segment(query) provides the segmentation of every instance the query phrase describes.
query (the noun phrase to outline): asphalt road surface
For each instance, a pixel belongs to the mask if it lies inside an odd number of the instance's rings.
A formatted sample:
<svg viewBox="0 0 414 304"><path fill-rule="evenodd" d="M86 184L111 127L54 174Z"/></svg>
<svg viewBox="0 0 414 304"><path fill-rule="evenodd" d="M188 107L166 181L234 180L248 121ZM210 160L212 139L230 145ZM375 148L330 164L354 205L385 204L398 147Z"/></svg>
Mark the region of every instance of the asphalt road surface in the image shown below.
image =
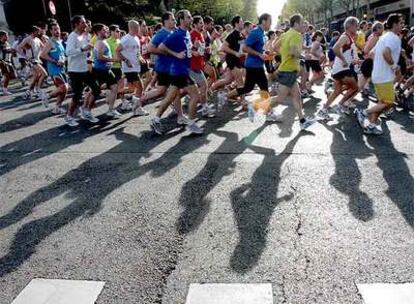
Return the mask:
<svg viewBox="0 0 414 304"><path fill-rule="evenodd" d="M96 303L122 304L149 303L184 304L190 283L272 283L274 303L306 304L311 303L363 303L355 283L414 282L414 133L414 114L396 111L389 120L383 120L384 136L365 137L353 116L336 117L327 124L319 122L302 133L291 107L281 106L276 110L285 115L285 122L270 124L253 123L231 103L215 118L203 122L207 133L202 136L192 136L176 126L172 117L164 122L170 131L162 137L153 134L149 127L150 117L131 117L128 113L118 120L108 120L105 116L106 106L101 102L96 110L101 120L96 126L82 121L80 129L63 126L63 117L52 116L39 102L27 103L20 98L22 91L17 96L0 98L0 304L9 304L33 278L105 281L105 286ZM317 92L304 102L306 113L312 116L325 98L320 86ZM156 110L154 104L147 107L152 114ZM366 99L360 106L367 106Z"/></svg>

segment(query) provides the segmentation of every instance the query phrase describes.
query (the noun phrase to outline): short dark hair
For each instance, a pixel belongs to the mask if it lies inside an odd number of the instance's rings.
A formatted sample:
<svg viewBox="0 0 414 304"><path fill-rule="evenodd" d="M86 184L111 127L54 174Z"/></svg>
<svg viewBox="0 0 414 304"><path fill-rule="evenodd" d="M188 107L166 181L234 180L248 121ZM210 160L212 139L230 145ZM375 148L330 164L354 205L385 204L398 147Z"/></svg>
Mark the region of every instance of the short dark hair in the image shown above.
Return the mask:
<svg viewBox="0 0 414 304"><path fill-rule="evenodd" d="M294 27L294 26L297 22L298 24L303 20L303 16L300 14L295 14L290 17L290 23L289 21L290 27Z"/></svg>
<svg viewBox="0 0 414 304"><path fill-rule="evenodd" d="M368 22L366 20L362 20L359 25L360 30L361 29L366 25L368 25Z"/></svg>
<svg viewBox="0 0 414 304"><path fill-rule="evenodd" d="M214 22L214 19L210 16L205 16L204 19L204 23L209 24Z"/></svg>
<svg viewBox="0 0 414 304"><path fill-rule="evenodd" d="M109 30L112 32L118 30L119 30L120 26L119 28L119 25L113 24L109 26Z"/></svg>
<svg viewBox="0 0 414 304"><path fill-rule="evenodd" d="M173 13L168 11L168 12L163 13L161 17L161 21L164 26L165 22L169 20L173 15Z"/></svg>
<svg viewBox="0 0 414 304"><path fill-rule="evenodd" d="M388 30L392 29L393 25L399 23L401 18L403 18L402 14L394 13L392 14L390 14L385 24L385 26Z"/></svg>
<svg viewBox="0 0 414 304"><path fill-rule="evenodd" d="M179 26L181 24L181 20L184 20L185 16L185 13L189 13L189 11L184 9L179 11L178 11L176 15L176 19Z"/></svg>
<svg viewBox="0 0 414 304"><path fill-rule="evenodd" d="M71 20L72 27L75 28L77 24L78 25L81 21L81 20L85 18L83 15L75 15Z"/></svg>
<svg viewBox="0 0 414 304"><path fill-rule="evenodd" d="M154 32L157 32L158 31L162 28L163 24L159 23L157 23L154 28Z"/></svg>
<svg viewBox="0 0 414 304"><path fill-rule="evenodd" d="M340 36L340 32L338 31L334 31L332 34L332 36Z"/></svg>
<svg viewBox="0 0 414 304"><path fill-rule="evenodd" d="M271 31L273 30L269 31L268 31L267 35L269 39L270 39L272 35L276 34L275 31Z"/></svg>
<svg viewBox="0 0 414 304"><path fill-rule="evenodd" d="M31 33L33 33L37 31L42 30L37 26L33 25L31 28Z"/></svg>
<svg viewBox="0 0 414 304"><path fill-rule="evenodd" d="M270 17L271 19L271 15L266 13L263 14L259 17L258 22L259 25L263 23L263 21L267 21Z"/></svg>
<svg viewBox="0 0 414 304"><path fill-rule="evenodd" d="M58 26L60 25L56 22L52 22L47 26L49 26L49 30L54 26Z"/></svg>
<svg viewBox="0 0 414 304"><path fill-rule="evenodd" d="M238 16L233 17L231 21L231 24L234 28L235 26L235 25L239 23L242 18L241 16L237 15Z"/></svg>
<svg viewBox="0 0 414 304"><path fill-rule="evenodd" d="M220 25L215 25L215 27L214 27L216 31L224 30L222 29L224 28Z"/></svg>
<svg viewBox="0 0 414 304"><path fill-rule="evenodd" d="M193 19L193 25L195 25L199 23L199 22L204 20L203 19L201 16L197 15L198 16L194 16Z"/></svg>
<svg viewBox="0 0 414 304"><path fill-rule="evenodd" d="M246 28L252 25L252 22L248 21L245 21L244 24L244 28Z"/></svg>
<svg viewBox="0 0 414 304"><path fill-rule="evenodd" d="M315 41L318 36L321 37L322 37L322 42L324 45L325 41L325 37L323 33L321 32L323 31L318 31L320 30L316 31L315 31L312 37L312 41Z"/></svg>
<svg viewBox="0 0 414 304"><path fill-rule="evenodd" d="M92 30L95 34L100 31L104 28L105 28L105 25L101 23L98 23L94 25L92 29Z"/></svg>

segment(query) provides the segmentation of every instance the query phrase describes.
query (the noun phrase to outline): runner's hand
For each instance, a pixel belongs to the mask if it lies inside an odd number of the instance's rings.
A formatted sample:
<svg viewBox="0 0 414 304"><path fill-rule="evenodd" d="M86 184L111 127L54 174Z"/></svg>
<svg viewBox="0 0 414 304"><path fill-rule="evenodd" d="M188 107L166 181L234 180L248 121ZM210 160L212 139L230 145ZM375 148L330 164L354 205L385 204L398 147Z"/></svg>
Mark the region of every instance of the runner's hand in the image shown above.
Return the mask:
<svg viewBox="0 0 414 304"><path fill-rule="evenodd" d="M185 59L186 57L186 52L184 51L181 52L176 54L176 57L179 59Z"/></svg>

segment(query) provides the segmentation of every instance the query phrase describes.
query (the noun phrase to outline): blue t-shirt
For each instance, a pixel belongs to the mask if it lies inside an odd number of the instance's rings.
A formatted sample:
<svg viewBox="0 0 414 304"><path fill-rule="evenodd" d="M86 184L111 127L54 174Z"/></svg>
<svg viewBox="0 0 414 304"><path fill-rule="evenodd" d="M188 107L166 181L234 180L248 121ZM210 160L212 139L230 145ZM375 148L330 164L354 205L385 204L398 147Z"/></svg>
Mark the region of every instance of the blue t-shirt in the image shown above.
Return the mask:
<svg viewBox="0 0 414 304"><path fill-rule="evenodd" d="M94 69L99 70L104 70L102 71L110 70L112 65L111 62L103 61L98 59L98 51L95 43L95 46L93 50L93 65ZM105 47L103 53L104 56L107 57L112 58L111 50L110 47L106 41L102 41Z"/></svg>
<svg viewBox="0 0 414 304"><path fill-rule="evenodd" d="M61 40L56 40L50 39L53 48L52 48L48 54L51 58L57 61L61 60L64 61L65 57L65 51L62 43ZM57 76L63 74L65 70L64 66L61 67L49 61L48 60L47 65L48 72L50 76Z"/></svg>
<svg viewBox="0 0 414 304"><path fill-rule="evenodd" d="M187 30L185 30L178 28L164 41L164 45L171 50L175 52L180 53L184 51L186 55L184 59L179 59L176 57L171 57L170 75L175 76L188 76L190 71L190 67L192 52L192 46L190 34Z"/></svg>
<svg viewBox="0 0 414 304"><path fill-rule="evenodd" d="M171 63L172 59L170 55L158 54L157 53L157 58L156 58L154 70L158 73L169 73L170 71ZM162 28L162 29L158 31L154 37L152 38L151 42L155 47L159 47L159 45L165 41L171 34L171 32L164 28Z"/></svg>
<svg viewBox="0 0 414 304"><path fill-rule="evenodd" d="M250 32L245 41L245 45L250 47L256 51L260 53L264 53L265 38L265 34L263 29L259 26L258 26ZM248 68L262 68L264 64L264 61L259 57L248 54L247 59L246 57L245 67Z"/></svg>

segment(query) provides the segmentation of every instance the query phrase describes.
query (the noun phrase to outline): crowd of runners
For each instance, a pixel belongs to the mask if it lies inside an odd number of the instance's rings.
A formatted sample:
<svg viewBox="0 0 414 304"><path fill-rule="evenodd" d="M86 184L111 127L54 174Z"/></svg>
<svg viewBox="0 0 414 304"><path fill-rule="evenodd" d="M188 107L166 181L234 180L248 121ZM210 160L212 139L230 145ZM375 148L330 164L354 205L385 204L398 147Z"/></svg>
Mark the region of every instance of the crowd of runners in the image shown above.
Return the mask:
<svg viewBox="0 0 414 304"><path fill-rule="evenodd" d="M299 14L292 16L284 27L273 31L271 15L263 13L254 24L237 15L226 26L216 25L211 17L193 16L187 9L175 13L165 12L156 26L147 26L145 21L129 20L126 32L117 25L93 24L82 16L74 16L71 21L73 29L71 33L62 32L57 20L51 20L44 26L33 26L30 34L19 38L10 46L8 32L0 31L0 65L2 77L2 94L12 95L8 87L11 80L19 79L24 87L30 82L23 97L29 101L40 100L47 109L53 100L52 113L63 116L64 123L71 127L77 127L79 118L95 123L99 121L93 113L96 100L105 98L108 109L105 115L117 119L129 112L136 116L150 115L144 107L155 101L160 102L151 120L151 128L159 135L164 133L161 118L168 109L177 113L177 123L195 135L205 132L198 121L199 115L211 119L228 101L237 102L253 122L259 113L268 121L283 122L283 116L275 114L274 108L281 103L291 102L296 110L302 131L308 128L317 120L329 121L333 112L341 115L354 113L365 133L378 135L382 133L379 115L389 113L407 94L411 94L414 40L401 15L392 13L385 22L370 22L352 17L345 19L342 33L325 29L317 30ZM325 85L326 98L313 118L305 117L303 111L303 99L312 97L314 85ZM366 96L372 93L377 103L368 109L356 107L358 93ZM258 86L262 100L248 103L246 97ZM55 87L52 92L46 88L53 83ZM376 92L369 91L373 83Z"/></svg>

